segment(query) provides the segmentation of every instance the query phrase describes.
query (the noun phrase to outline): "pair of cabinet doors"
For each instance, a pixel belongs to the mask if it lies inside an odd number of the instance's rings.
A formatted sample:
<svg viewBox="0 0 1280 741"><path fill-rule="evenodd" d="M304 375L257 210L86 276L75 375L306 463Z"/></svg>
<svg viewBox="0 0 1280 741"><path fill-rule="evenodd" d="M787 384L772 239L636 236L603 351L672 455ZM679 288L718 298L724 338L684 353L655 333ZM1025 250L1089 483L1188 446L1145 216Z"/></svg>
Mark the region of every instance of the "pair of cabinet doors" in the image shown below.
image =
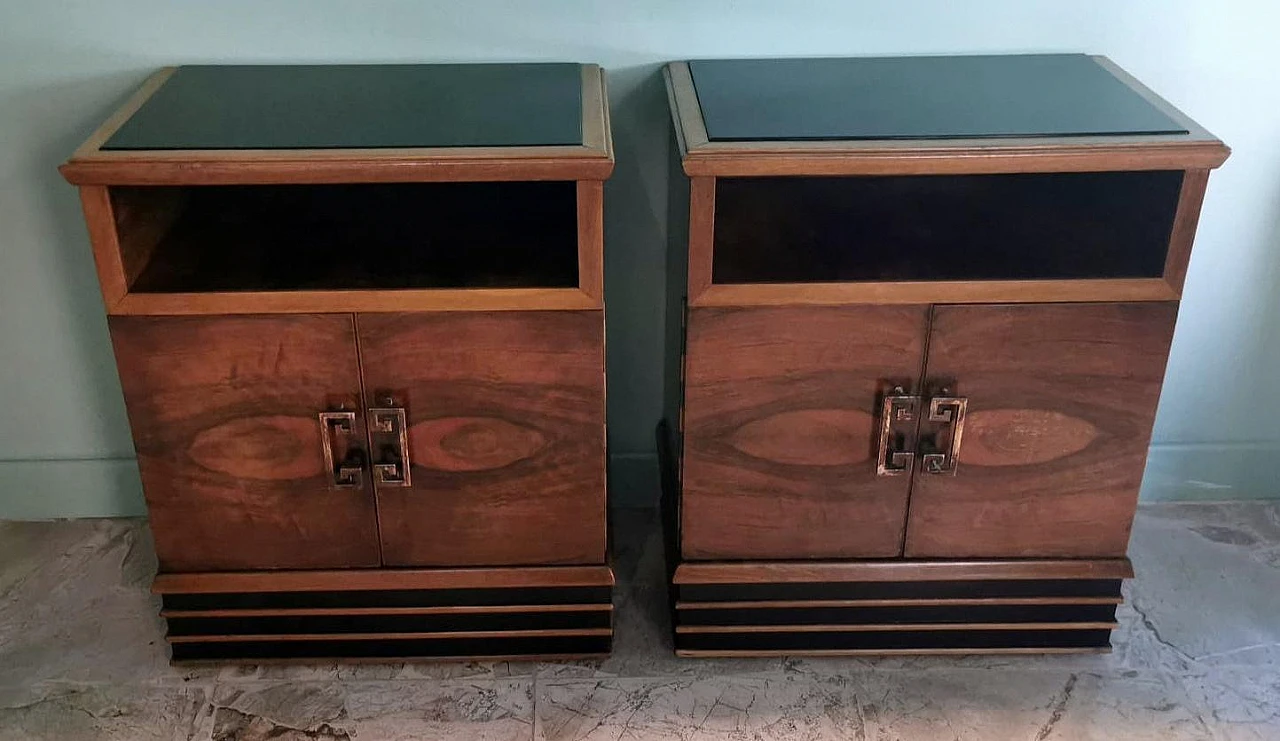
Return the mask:
<svg viewBox="0 0 1280 741"><path fill-rule="evenodd" d="M111 328L162 571L195 571L372 567L603 563L605 546L603 322L600 311L338 314L204 317L111 317ZM406 411L404 451L367 451L371 409L390 405ZM373 465L383 453L395 455L396 474L374 477ZM343 447L365 451L364 456L326 450L337 434ZM337 426L322 413L355 412ZM348 470L336 471L325 459L347 460Z"/></svg>
<svg viewBox="0 0 1280 741"><path fill-rule="evenodd" d="M1074 557L1122 556L1125 552L1176 315L1176 302L1159 303L692 308L687 325L681 543L684 558L696 560L845 558ZM954 473L935 474L920 465L922 455L896 476L877 472L882 398L898 385L928 404L930 390L946 386L948 395L967 399L966 418Z"/></svg>

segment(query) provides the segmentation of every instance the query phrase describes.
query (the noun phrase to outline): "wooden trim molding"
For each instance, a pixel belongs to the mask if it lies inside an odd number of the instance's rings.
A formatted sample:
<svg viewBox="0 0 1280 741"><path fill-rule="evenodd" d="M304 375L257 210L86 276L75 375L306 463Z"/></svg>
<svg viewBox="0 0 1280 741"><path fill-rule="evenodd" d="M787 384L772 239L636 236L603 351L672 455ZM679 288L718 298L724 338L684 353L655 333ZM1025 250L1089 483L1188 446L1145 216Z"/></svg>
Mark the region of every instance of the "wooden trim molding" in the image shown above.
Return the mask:
<svg viewBox="0 0 1280 741"><path fill-rule="evenodd" d="M675 584L732 584L948 581L1120 579L1133 578L1133 567L1127 558L1095 560L950 561L784 562L722 562L684 563L677 567L674 578Z"/></svg>
<svg viewBox="0 0 1280 741"><path fill-rule="evenodd" d="M209 667L224 666L230 663L249 663L260 666L313 666L317 664L340 662L344 664L385 664L398 660L402 661L497 662L522 662L553 661L558 662L604 658L610 653L606 650L593 652L587 651L556 653L545 652L541 653L481 655L434 655L424 656L407 651L401 657L343 655L335 651L328 657L301 657L255 656L250 659L244 657L198 658L174 658L170 660L171 665L182 667Z"/></svg>
<svg viewBox="0 0 1280 741"><path fill-rule="evenodd" d="M688 151L687 145L680 116L679 104L675 94L671 72L671 64L663 68L663 76L667 94L668 110L672 126L671 130L674 135L678 154L682 162Z"/></svg>
<svg viewBox="0 0 1280 741"><path fill-rule="evenodd" d="M1112 652L1109 647L1083 647L1079 648L936 648L914 649L849 649L805 650L803 655L813 657L886 656L900 656L951 655L956 656L979 655L1059 655L1082 654L1104 654ZM797 655L794 650L711 650L677 649L676 655L683 658L755 658Z"/></svg>
<svg viewBox="0 0 1280 741"><path fill-rule="evenodd" d="M608 117L608 104L605 74L599 66L594 64L583 64L582 69L583 86L582 99L582 125L583 145L587 148L613 158L613 150Z"/></svg>
<svg viewBox="0 0 1280 741"><path fill-rule="evenodd" d="M1093 171L1215 169L1230 155L1229 147L1104 57L1097 56L1093 60L1148 101L1180 123L1190 133L1165 135L928 140L871 140L710 142L688 64L680 61L666 66L665 73L674 115L683 138L682 152L685 173L692 177L712 177L961 174L984 174L1034 172L1086 172Z"/></svg>
<svg viewBox="0 0 1280 741"><path fill-rule="evenodd" d="M692 177L704 176L739 177L764 176L796 176L981 174L1203 169L1214 169L1224 162L1231 151L1219 142L1172 140L1142 144L1117 141L1107 137L1091 137L1086 144L1079 140L953 140L944 145L914 141L824 142L761 142L710 143L702 147L690 149L684 161L685 172Z"/></svg>
<svg viewBox="0 0 1280 741"><path fill-rule="evenodd" d="M608 566L575 566L568 567L488 568L464 569L405 569L212 573L170 573L157 575L151 590L159 594L202 594L217 593L427 590L479 588L574 587L613 586L615 577Z"/></svg>
<svg viewBox="0 0 1280 741"><path fill-rule="evenodd" d="M1209 177L1209 170L1189 170L1185 173L1173 225L1164 272L1166 282L1177 295L1181 295L1183 288Z"/></svg>
<svg viewBox="0 0 1280 741"><path fill-rule="evenodd" d="M302 641L385 641L408 640L453 640L495 638L603 637L612 636L612 628L590 628L586 629L558 629L536 630L425 632L347 633L299 634L282 633L278 634L208 635L170 636L166 638L170 644L193 643L287 642Z"/></svg>
<svg viewBox="0 0 1280 741"><path fill-rule="evenodd" d="M106 186L82 186L79 190L83 213L85 218L104 303L109 313L127 295L129 286L109 191Z"/></svg>
<svg viewBox="0 0 1280 741"><path fill-rule="evenodd" d="M604 230L603 223L603 180L584 180L577 182L578 265L578 282L580 291L596 302L596 308L602 307L604 294L603 259Z"/></svg>
<svg viewBox="0 0 1280 741"><path fill-rule="evenodd" d="M500 288L494 289L319 290L295 291L253 291L214 293L128 293L109 308L108 315L182 316L197 315L363 312L582 310L600 309L600 300L576 288L550 289Z"/></svg>
<svg viewBox="0 0 1280 741"><path fill-rule="evenodd" d="M611 175L614 165L603 71L596 65L582 65L583 144L574 146L478 147L354 149L226 150L167 150L145 151L103 150L102 145L179 69L166 67L151 76L59 169L66 180L77 185L193 185L348 183L545 180L605 180Z"/></svg>
<svg viewBox="0 0 1280 741"><path fill-rule="evenodd" d="M248 618L271 617L349 617L478 614L482 615L499 614L612 612L612 604L573 604L569 605L450 605L429 607L305 608L274 608L253 609L249 608L184 610L180 609L161 609L160 616L166 618Z"/></svg>
<svg viewBox="0 0 1280 741"><path fill-rule="evenodd" d="M700 307L869 304L1108 302L1113 301L1159 301L1176 300L1179 294L1164 278L1003 281L867 282L829 283L729 284L702 285L702 290L695 291L694 276L695 253L693 230L691 226L690 247L690 306ZM711 261L709 252L705 259L708 283Z"/></svg>
<svg viewBox="0 0 1280 741"><path fill-rule="evenodd" d="M690 180L690 195L688 253L688 278L687 293L689 306L701 305L698 298L712 288L715 206L715 178L697 177Z"/></svg>
<svg viewBox="0 0 1280 741"><path fill-rule="evenodd" d="M681 148L682 155L687 155L691 150L708 146L709 140L702 113L688 64L682 61L669 64L664 68L664 78L666 82L671 110Z"/></svg>
<svg viewBox="0 0 1280 741"><path fill-rule="evenodd" d="M177 66L168 66L160 69L148 77L139 89L135 92L100 126L90 136L72 155L71 160L75 161L99 154L102 146L135 113L160 89L177 70Z"/></svg>
<svg viewBox="0 0 1280 741"><path fill-rule="evenodd" d="M1188 136L1199 140L1216 141L1217 137L1156 93L1104 55L1092 55L1091 58L1099 65L1160 111L1175 121L1189 132Z"/></svg>
<svg viewBox="0 0 1280 741"><path fill-rule="evenodd" d="M72 159L59 170L73 184L152 185L200 185L357 183L579 180L608 178L613 168L613 160L596 150L578 146L545 147L380 149L376 150L216 150L102 152L83 159Z"/></svg>
<svg viewBox="0 0 1280 741"><path fill-rule="evenodd" d="M827 633L850 632L983 631L994 630L1015 631L1070 630L1110 630L1118 627L1118 622L1050 622L1046 623L915 623L841 624L773 625L681 625L676 628L676 634L738 634L761 633Z"/></svg>
<svg viewBox="0 0 1280 741"><path fill-rule="evenodd" d="M1105 605L1120 605L1124 600L1119 597L998 597L994 598L924 598L880 599L774 600L707 602L676 602L676 610L810 609L843 608L943 607Z"/></svg>

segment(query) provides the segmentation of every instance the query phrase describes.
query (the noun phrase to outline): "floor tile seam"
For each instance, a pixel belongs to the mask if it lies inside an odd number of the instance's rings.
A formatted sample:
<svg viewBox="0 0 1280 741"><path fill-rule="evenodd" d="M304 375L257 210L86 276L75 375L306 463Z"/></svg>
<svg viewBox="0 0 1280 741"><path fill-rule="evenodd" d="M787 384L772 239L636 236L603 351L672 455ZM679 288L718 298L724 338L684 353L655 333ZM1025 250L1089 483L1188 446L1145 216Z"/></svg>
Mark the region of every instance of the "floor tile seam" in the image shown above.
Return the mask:
<svg viewBox="0 0 1280 741"><path fill-rule="evenodd" d="M539 687L540 673L536 665L530 680L531 704L532 719L529 725L529 737L530 741L537 741L538 737L539 720L540 716L539 711L539 702L540 694Z"/></svg>
<svg viewBox="0 0 1280 741"><path fill-rule="evenodd" d="M1230 741L1231 736L1227 735L1223 729L1226 724L1215 717L1213 708L1199 698L1197 694L1192 692L1190 687L1185 681L1186 677L1171 672L1167 677L1175 682L1185 698L1188 704L1187 710L1193 713L1208 730L1214 741Z"/></svg>

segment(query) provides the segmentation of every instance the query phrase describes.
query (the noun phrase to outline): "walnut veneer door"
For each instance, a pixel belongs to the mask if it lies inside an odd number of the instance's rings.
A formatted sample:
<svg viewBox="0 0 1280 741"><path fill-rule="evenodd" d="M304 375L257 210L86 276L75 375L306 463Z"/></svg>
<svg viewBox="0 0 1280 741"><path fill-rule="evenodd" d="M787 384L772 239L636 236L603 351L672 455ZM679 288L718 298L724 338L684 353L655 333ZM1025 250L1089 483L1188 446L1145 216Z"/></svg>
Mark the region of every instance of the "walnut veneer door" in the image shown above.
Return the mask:
<svg viewBox="0 0 1280 741"><path fill-rule="evenodd" d="M910 475L876 476L877 400L892 381L913 389L920 370L927 313L926 306L834 306L812 307L695 308L690 311L686 362L681 542L685 559L787 559L897 556L901 551Z"/></svg>
<svg viewBox="0 0 1280 741"><path fill-rule="evenodd" d="M358 488L332 488L333 473L325 467L319 413L343 404L350 410L358 410L360 385L352 315L324 315L211 317L111 317L110 325L162 572L260 569L366 567L379 565L374 500L366 482ZM354 438L363 436L362 419L357 414Z"/></svg>
<svg viewBox="0 0 1280 741"><path fill-rule="evenodd" d="M1125 554L1177 311L1176 303L939 306L934 309L925 382L948 381L952 394L969 400L955 475L933 475L917 470L913 484L906 552L907 557L1101 557Z"/></svg>
<svg viewBox="0 0 1280 741"><path fill-rule="evenodd" d="M377 486L384 563L391 565L494 565L604 563L606 547L603 312L515 312L358 314L359 335L366 393L370 405L384 405L386 396L406 410L410 486Z"/></svg>

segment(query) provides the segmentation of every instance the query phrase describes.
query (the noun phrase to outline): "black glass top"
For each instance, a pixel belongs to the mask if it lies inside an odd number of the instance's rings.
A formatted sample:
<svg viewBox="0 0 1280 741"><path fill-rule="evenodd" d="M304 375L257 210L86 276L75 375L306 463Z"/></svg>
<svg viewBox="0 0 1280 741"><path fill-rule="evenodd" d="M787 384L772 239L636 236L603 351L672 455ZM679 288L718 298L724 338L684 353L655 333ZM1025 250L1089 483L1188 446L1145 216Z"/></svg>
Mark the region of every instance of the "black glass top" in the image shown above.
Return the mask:
<svg viewBox="0 0 1280 741"><path fill-rule="evenodd" d="M108 150L373 148L582 145L582 78L579 64L451 64L445 65L184 66L178 69L165 83L102 147Z"/></svg>
<svg viewBox="0 0 1280 741"><path fill-rule="evenodd" d="M1088 56L1081 54L721 60L692 61L689 66L710 141L930 139L1188 133L1185 129Z"/></svg>

